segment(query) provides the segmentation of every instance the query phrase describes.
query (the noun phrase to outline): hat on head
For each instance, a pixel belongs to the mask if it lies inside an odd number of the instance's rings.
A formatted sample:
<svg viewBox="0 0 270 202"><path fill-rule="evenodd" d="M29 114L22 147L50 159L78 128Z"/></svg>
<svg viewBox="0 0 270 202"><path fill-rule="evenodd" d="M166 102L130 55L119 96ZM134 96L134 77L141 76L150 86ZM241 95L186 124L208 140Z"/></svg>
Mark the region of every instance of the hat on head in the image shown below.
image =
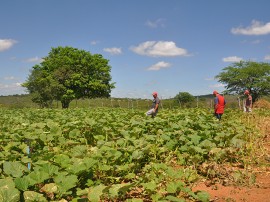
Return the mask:
<svg viewBox="0 0 270 202"><path fill-rule="evenodd" d="M249 94L249 91L247 90L245 90L244 94Z"/></svg>
<svg viewBox="0 0 270 202"><path fill-rule="evenodd" d="M153 92L152 95L157 95L158 93L157 92Z"/></svg>
<svg viewBox="0 0 270 202"><path fill-rule="evenodd" d="M213 95L215 95L219 93L215 90L214 92L213 90Z"/></svg>

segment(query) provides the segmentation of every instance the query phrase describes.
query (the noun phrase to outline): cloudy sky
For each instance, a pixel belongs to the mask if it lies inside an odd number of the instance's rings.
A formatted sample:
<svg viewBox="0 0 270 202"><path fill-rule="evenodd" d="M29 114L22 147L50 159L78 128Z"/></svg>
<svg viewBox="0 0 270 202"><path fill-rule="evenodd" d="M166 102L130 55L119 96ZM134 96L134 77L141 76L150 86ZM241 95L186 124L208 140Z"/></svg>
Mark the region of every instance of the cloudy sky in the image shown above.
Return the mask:
<svg viewBox="0 0 270 202"><path fill-rule="evenodd" d="M213 78L226 67L241 60L250 60L258 62L270 62L270 0L228 0L224 1L210 0L102 0L11 0L1 2L0 23L0 95L25 94L26 90L19 85L28 79L31 68L42 61L43 57L47 56L52 47L69 46L88 51L92 54L101 54L110 61L112 81L116 83L116 87L112 92L112 97L151 98L152 91L157 91L162 99L173 97L180 92L188 92L194 95L210 94L214 90L220 91L224 90L224 86Z"/></svg>

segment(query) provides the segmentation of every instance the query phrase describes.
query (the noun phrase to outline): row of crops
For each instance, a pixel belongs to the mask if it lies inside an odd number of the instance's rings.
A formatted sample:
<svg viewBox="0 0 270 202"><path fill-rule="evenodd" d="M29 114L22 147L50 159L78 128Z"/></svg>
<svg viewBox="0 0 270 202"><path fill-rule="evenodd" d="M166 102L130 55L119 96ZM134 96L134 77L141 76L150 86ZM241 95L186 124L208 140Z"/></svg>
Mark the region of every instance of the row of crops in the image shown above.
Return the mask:
<svg viewBox="0 0 270 202"><path fill-rule="evenodd" d="M217 121L209 111L204 109L191 109L161 110L155 119L145 116L144 111L124 109L95 108L97 109L76 109L68 110L46 109L0 109L1 116L0 123L0 201L123 201L209 201L208 193L201 191L193 192L191 188L193 183L201 177L196 168L204 163L213 162L220 163L241 161L238 157L239 151L247 153L246 144L249 140L251 128L242 124L237 112L228 110L224 116L222 122Z"/></svg>

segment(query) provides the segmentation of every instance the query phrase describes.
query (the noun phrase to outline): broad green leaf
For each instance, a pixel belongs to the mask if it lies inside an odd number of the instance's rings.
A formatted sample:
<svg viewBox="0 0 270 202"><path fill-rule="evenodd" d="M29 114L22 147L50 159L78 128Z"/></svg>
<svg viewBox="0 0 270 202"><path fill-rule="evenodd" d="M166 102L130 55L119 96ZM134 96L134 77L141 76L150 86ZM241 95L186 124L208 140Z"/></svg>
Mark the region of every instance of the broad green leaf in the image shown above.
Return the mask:
<svg viewBox="0 0 270 202"><path fill-rule="evenodd" d="M41 191L48 193L56 193L58 190L57 185L54 183L48 183L50 184L45 184L41 189Z"/></svg>
<svg viewBox="0 0 270 202"><path fill-rule="evenodd" d="M185 172L181 169L176 169L169 167L171 168L168 168L166 172L170 178L177 179L181 179L183 177L184 173ZM184 186L184 183L183 184Z"/></svg>
<svg viewBox="0 0 270 202"><path fill-rule="evenodd" d="M166 199L171 202L184 202L187 201L183 198L178 198L174 196L169 195L165 197L167 198Z"/></svg>
<svg viewBox="0 0 270 202"><path fill-rule="evenodd" d="M89 188L88 199L92 202L98 202L100 201L100 197L103 195L103 191L108 187L103 185L99 185L95 187L91 187Z"/></svg>
<svg viewBox="0 0 270 202"><path fill-rule="evenodd" d="M181 181L177 181L179 182L169 182L167 185L167 192L172 194L176 193L181 189L179 188L183 187L183 182Z"/></svg>
<svg viewBox="0 0 270 202"><path fill-rule="evenodd" d="M60 165L60 166L65 168L69 166L71 162L71 159L69 158L70 157L64 154L58 154L60 155L56 155L54 158L54 162L55 162Z"/></svg>
<svg viewBox="0 0 270 202"><path fill-rule="evenodd" d="M210 198L210 196L208 192L204 191L199 191L195 193L197 197L198 200L202 202L208 202Z"/></svg>
<svg viewBox="0 0 270 202"><path fill-rule="evenodd" d="M41 183L48 179L49 179L50 175L49 177L49 174L42 171L33 171L35 172L31 172L29 175L25 176L26 179L29 183L29 185L34 185L38 183Z"/></svg>
<svg viewBox="0 0 270 202"><path fill-rule="evenodd" d="M77 176L75 175L70 175L58 174L60 175L56 175L58 176L54 178L54 180L57 185L59 189L60 193L65 193L70 189L74 187L76 187L76 183L78 182Z"/></svg>
<svg viewBox="0 0 270 202"><path fill-rule="evenodd" d="M78 174L84 171L87 171L88 169L86 165L83 161L83 159L74 158L73 159L72 158L73 164L68 167L67 170L68 171L72 173L77 175Z"/></svg>
<svg viewBox="0 0 270 202"><path fill-rule="evenodd" d="M194 145L198 145L201 139L201 137L195 134L191 135L189 137L193 144Z"/></svg>
<svg viewBox="0 0 270 202"><path fill-rule="evenodd" d="M110 196L115 197L117 197L120 192L122 192L122 194L125 194L127 190L131 187L130 183L124 184L125 183L121 184L115 184L113 185L109 188L109 192Z"/></svg>
<svg viewBox="0 0 270 202"><path fill-rule="evenodd" d="M44 172L48 174L50 176L57 175L59 168L58 166L53 165L49 163L42 165L39 170L40 172Z"/></svg>
<svg viewBox="0 0 270 202"><path fill-rule="evenodd" d="M19 162L10 162L8 161L3 163L3 171L8 175L12 175L10 176L17 178L15 177L20 177L22 176L24 172L28 170L26 166L23 165Z"/></svg>
<svg viewBox="0 0 270 202"><path fill-rule="evenodd" d="M73 147L70 152L71 152L72 156L75 157L84 157L87 151L87 147L84 145L78 145L74 147Z"/></svg>
<svg viewBox="0 0 270 202"><path fill-rule="evenodd" d="M154 191L156 189L157 185L154 181L153 181L146 183L142 183L142 186L147 190Z"/></svg>
<svg viewBox="0 0 270 202"><path fill-rule="evenodd" d="M27 202L47 202L46 198L41 194L33 191L26 191L23 193L24 199L24 201Z"/></svg>
<svg viewBox="0 0 270 202"><path fill-rule="evenodd" d="M19 190L15 188L15 185L11 178L7 178L5 179L0 179L0 201L3 202L16 202L20 201L20 194Z"/></svg>
<svg viewBox="0 0 270 202"><path fill-rule="evenodd" d="M69 138L78 138L80 135L80 130L78 129L73 129L73 130L69 132Z"/></svg>
<svg viewBox="0 0 270 202"><path fill-rule="evenodd" d="M143 202L143 199L140 199L135 198L131 199L127 199L126 202Z"/></svg>
<svg viewBox="0 0 270 202"><path fill-rule="evenodd" d="M135 150L132 154L131 158L134 159L139 159L143 157L143 152L139 150Z"/></svg>
<svg viewBox="0 0 270 202"><path fill-rule="evenodd" d="M20 189L18 190L26 191L28 189L29 185L29 184L28 180L24 177L25 178L16 178L14 181L16 188Z"/></svg>
<svg viewBox="0 0 270 202"><path fill-rule="evenodd" d="M162 199L163 197L161 193L154 193L156 194L152 194L151 197L152 201L160 201L161 197Z"/></svg>

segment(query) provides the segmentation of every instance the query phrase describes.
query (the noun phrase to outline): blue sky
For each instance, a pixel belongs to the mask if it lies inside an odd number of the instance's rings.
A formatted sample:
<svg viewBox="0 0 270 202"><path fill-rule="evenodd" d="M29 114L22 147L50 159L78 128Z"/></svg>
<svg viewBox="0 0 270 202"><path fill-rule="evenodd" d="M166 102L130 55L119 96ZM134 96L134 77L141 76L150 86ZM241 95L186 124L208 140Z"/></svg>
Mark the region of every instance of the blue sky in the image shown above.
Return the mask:
<svg viewBox="0 0 270 202"><path fill-rule="evenodd" d="M225 87L213 78L221 72L223 68L241 60L250 60L258 62L270 62L270 0L264 0L164 0L23 0L1 1L0 24L0 95L25 94L25 89L20 86L28 77L33 66L41 62L43 57L47 56L52 47L65 46L70 46L88 51L92 54L102 54L104 58L108 59L111 67L112 82L116 82L116 88L112 90L111 97L150 98L153 91L157 91L162 99L173 97L180 92L188 92L195 96L209 94L216 90L222 92Z"/></svg>

